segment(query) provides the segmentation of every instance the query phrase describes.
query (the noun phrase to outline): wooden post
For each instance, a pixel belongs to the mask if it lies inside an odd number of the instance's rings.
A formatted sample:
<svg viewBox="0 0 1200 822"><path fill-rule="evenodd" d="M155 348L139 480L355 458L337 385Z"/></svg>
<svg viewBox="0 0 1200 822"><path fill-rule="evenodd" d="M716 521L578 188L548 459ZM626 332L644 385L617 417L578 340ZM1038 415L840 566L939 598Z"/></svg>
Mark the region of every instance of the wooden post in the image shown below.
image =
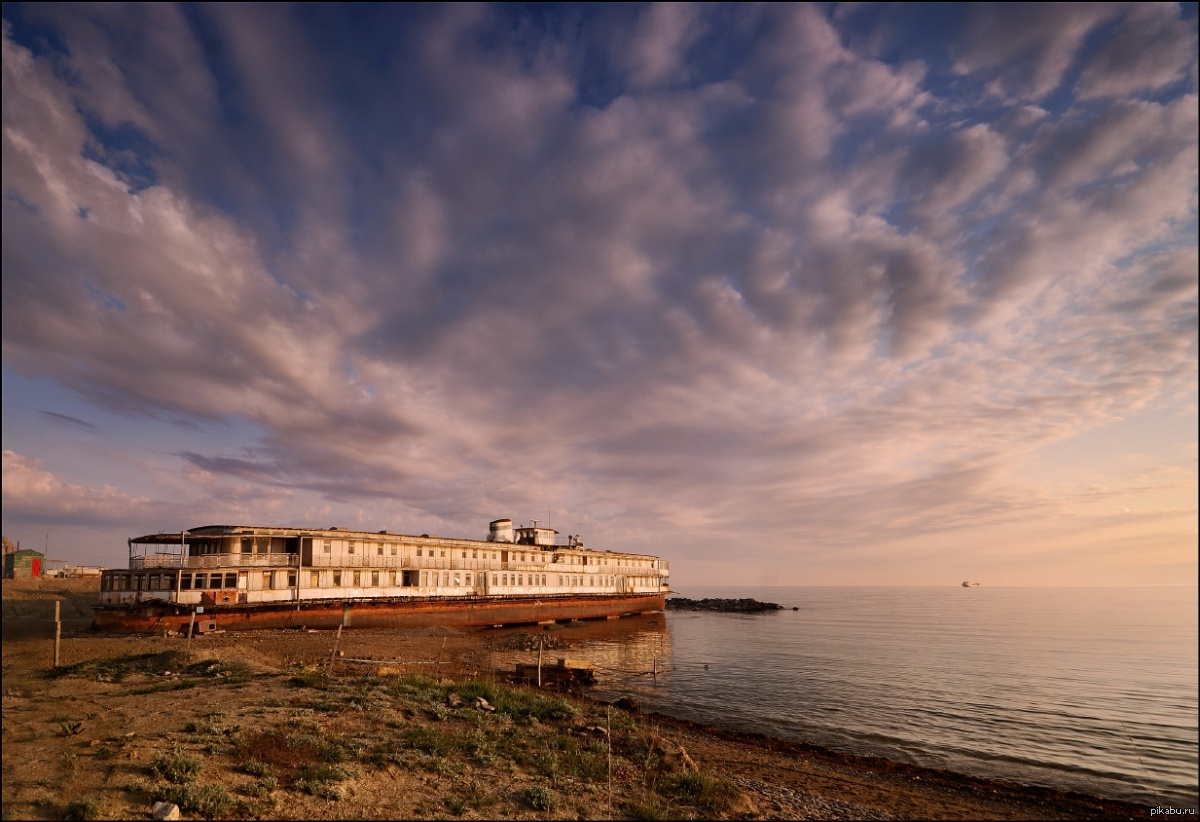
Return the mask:
<svg viewBox="0 0 1200 822"><path fill-rule="evenodd" d="M448 637L444 637L442 645L435 664L435 677L440 678L440 665L446 644Z"/></svg>
<svg viewBox="0 0 1200 822"><path fill-rule="evenodd" d="M193 608L190 619L187 638L186 653L190 656L190 649L196 615L195 609Z"/></svg>
<svg viewBox="0 0 1200 822"><path fill-rule="evenodd" d="M54 668L58 668L60 663L60 649L61 631L60 608L61 603L60 600L55 600L55 628L54 651L53 662Z"/></svg>
<svg viewBox="0 0 1200 822"><path fill-rule="evenodd" d="M657 684L657 655L653 655L652 667L653 680L655 687Z"/></svg>
<svg viewBox="0 0 1200 822"><path fill-rule="evenodd" d="M339 625L335 640L335 644L333 649L328 667L328 671L332 673L334 661L337 655L341 634L342 636L343 625Z"/></svg>
<svg viewBox="0 0 1200 822"><path fill-rule="evenodd" d="M543 637L539 636L539 643L537 663L537 685L540 689L542 686L542 659Z"/></svg>

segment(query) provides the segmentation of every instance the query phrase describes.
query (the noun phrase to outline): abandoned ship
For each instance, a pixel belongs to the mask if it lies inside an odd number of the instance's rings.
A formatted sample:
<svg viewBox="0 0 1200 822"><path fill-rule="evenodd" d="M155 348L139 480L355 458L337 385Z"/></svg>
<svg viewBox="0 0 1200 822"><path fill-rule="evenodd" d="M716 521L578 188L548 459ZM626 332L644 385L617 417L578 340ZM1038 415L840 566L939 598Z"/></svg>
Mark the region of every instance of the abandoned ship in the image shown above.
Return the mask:
<svg viewBox="0 0 1200 822"><path fill-rule="evenodd" d="M129 568L103 572L93 628L129 632L275 628L388 627L443 625L469 627L605 618L663 610L669 587L669 562L649 554L588 550L578 536L559 537L556 530L538 524L514 528L510 518L491 521L486 541L346 530L216 525L129 538Z"/></svg>

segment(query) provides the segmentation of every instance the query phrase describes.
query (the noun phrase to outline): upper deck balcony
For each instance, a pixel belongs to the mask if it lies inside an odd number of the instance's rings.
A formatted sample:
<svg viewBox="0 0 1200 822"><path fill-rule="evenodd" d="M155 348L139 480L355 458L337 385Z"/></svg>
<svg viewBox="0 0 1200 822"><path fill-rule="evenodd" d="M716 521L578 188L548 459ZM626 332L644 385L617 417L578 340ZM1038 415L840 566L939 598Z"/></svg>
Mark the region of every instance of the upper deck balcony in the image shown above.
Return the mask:
<svg viewBox="0 0 1200 822"><path fill-rule="evenodd" d="M196 556L182 557L176 554L151 554L130 557L130 570L138 570L156 568L205 568L298 566L299 558L296 554L284 553L261 553L259 554L211 554Z"/></svg>

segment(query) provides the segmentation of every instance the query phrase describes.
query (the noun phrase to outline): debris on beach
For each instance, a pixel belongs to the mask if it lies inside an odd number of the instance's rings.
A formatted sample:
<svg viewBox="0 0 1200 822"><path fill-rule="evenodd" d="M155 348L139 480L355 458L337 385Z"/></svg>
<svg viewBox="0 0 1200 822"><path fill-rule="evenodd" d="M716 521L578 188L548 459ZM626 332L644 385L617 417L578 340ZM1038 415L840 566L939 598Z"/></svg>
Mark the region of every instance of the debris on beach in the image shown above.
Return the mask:
<svg viewBox="0 0 1200 822"><path fill-rule="evenodd" d="M596 683L595 668L587 661L563 658L559 658L556 665L543 665L524 663L517 664L515 674L517 681L532 684L548 685L562 688L574 685L592 685Z"/></svg>
<svg viewBox="0 0 1200 822"><path fill-rule="evenodd" d="M493 650L506 650L535 651L540 648L544 650L565 650L572 647L567 640L546 631L536 632L522 631L498 637L490 638L488 643Z"/></svg>

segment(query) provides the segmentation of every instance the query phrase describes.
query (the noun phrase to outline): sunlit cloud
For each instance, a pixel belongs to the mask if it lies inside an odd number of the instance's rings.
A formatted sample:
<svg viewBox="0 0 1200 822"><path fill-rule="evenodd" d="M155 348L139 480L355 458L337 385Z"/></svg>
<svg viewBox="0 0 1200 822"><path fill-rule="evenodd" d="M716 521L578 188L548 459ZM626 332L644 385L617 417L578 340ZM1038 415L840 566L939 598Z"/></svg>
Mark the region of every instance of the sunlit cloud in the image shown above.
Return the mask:
<svg viewBox="0 0 1200 822"><path fill-rule="evenodd" d="M68 386L79 405L36 406L44 423L154 463L157 486L107 486L68 449L51 449L5 391L5 529L40 529L60 515L139 528L266 520L475 535L493 517L553 516L602 547L671 545L677 559L742 574L729 551L800 583L809 556L836 579L894 580L921 540L1043 523L1029 550L1056 568L1061 520L1100 535L1112 523L1082 495L1033 481L1016 467L1042 450L1152 411L1178 421L1179 439L1194 444L1197 348L1197 91L1194 11L1182 6L866 7L670 5L562 8L538 17L512 6L393 6L349 16L329 7L23 6L4 9L4 370ZM1195 538L1169 537L1196 512L1158 499L1112 529L1141 528L1171 568L1195 562ZM1183 489L1195 488L1195 458L1162 447L1142 461ZM1120 457L1143 446L1114 440L1105 475L1123 505L1139 495ZM188 430L188 443L153 451L110 421L133 419L159 434ZM981 563L1004 549L974 538Z"/></svg>

